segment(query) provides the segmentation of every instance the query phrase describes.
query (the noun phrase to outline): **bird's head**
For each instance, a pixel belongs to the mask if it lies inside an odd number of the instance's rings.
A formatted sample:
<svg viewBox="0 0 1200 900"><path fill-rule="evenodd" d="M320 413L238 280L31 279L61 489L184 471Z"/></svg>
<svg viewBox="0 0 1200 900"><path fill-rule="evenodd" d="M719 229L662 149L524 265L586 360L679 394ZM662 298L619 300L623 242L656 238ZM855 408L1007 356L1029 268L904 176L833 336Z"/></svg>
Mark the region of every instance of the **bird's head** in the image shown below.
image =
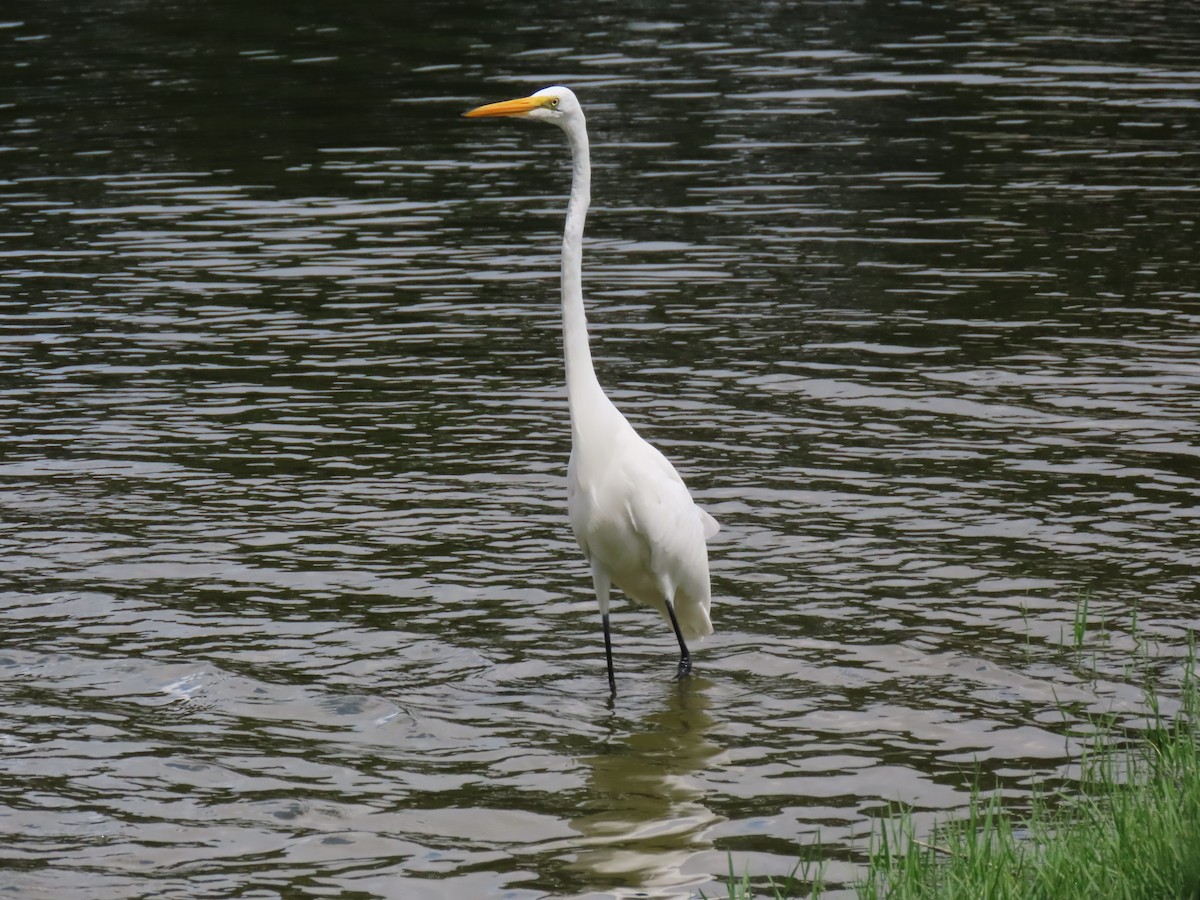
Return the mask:
<svg viewBox="0 0 1200 900"><path fill-rule="evenodd" d="M521 98L484 105L464 113L465 117L506 117L547 120L564 128L569 120L582 116L582 110L574 93L568 88L561 86L552 86L540 90L529 96Z"/></svg>

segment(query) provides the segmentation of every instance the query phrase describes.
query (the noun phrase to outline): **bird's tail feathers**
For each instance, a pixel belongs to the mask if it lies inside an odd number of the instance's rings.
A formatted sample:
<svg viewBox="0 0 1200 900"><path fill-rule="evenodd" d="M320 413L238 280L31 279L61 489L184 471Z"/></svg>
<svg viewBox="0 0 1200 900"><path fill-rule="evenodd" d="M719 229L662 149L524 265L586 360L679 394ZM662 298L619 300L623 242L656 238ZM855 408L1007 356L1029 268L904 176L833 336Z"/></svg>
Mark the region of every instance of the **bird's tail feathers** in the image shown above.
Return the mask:
<svg viewBox="0 0 1200 900"><path fill-rule="evenodd" d="M682 602L676 602L676 613L681 631L686 638L701 639L705 636L713 633L713 627L709 615L708 605L689 601L685 597Z"/></svg>

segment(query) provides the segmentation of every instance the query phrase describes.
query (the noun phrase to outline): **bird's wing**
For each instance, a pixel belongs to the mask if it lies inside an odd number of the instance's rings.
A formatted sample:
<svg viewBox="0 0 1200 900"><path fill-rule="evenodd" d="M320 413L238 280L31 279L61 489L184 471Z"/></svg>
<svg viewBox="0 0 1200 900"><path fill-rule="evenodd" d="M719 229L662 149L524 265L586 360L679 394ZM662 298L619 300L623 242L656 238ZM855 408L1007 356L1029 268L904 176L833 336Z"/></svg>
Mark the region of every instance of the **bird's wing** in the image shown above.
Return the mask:
<svg viewBox="0 0 1200 900"><path fill-rule="evenodd" d="M632 489L628 496L628 511L634 531L643 539L650 550L652 567L656 574L667 576L676 587L694 577L702 576L707 584L707 553L704 544L706 525L701 516L707 516L695 504L682 480L666 458L649 444L638 440L643 451L636 454L631 460L627 474ZM715 521L709 515L708 519L715 526Z"/></svg>
<svg viewBox="0 0 1200 900"><path fill-rule="evenodd" d="M650 452L647 457L653 460L658 469L669 479L679 484L687 492L686 486L677 471L667 458L652 445L638 438ZM691 502L702 527L703 538L707 541L716 535L720 530L720 525L713 516L691 501L690 493L688 493L688 498Z"/></svg>

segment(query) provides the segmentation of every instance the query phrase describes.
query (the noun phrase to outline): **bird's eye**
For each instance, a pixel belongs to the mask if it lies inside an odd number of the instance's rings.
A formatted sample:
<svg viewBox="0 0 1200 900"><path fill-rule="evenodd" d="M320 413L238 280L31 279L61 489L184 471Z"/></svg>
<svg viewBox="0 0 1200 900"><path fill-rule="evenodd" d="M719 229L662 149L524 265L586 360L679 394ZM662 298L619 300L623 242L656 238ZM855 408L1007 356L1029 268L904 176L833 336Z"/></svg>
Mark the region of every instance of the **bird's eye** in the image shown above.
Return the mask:
<svg viewBox="0 0 1200 900"><path fill-rule="evenodd" d="M553 109L559 105L559 98L553 97L550 101L550 105Z"/></svg>

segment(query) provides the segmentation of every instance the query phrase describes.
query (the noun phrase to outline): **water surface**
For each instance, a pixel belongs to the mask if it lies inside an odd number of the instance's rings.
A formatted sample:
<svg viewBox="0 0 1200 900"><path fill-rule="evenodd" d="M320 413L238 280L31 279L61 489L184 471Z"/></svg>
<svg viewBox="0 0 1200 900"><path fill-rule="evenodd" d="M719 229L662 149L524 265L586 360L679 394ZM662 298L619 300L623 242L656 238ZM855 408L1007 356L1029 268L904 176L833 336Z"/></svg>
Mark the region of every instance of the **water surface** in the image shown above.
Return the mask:
<svg viewBox="0 0 1200 900"><path fill-rule="evenodd" d="M1142 711L1134 654L1169 699L1186 631L1197 627L1195 551L1200 504L1200 295L1196 245L1200 31L1191 17L1118 4L902 6L835 2L744 9L522 4L246 11L241 5L19 4L0 29L5 118L0 139L0 767L0 885L12 895L97 898L321 895L419 898L711 896L728 860L761 875L789 872L800 845L821 841L834 883L855 878L873 821L904 802L925 822L963 807L976 771L1019 805L1036 778L1069 779L1087 715L1112 712L1136 725ZM596 171L584 273L599 377L629 418L671 457L723 529L710 548L717 633L696 649L696 677L675 685L673 637L653 614L619 604L613 615L620 695L608 703L596 602L564 515L567 422L557 307L557 252L568 173L561 135L551 128L461 120L461 110L558 82L574 86L588 110ZM1090 602L1083 652L1073 650L1076 607Z"/></svg>

